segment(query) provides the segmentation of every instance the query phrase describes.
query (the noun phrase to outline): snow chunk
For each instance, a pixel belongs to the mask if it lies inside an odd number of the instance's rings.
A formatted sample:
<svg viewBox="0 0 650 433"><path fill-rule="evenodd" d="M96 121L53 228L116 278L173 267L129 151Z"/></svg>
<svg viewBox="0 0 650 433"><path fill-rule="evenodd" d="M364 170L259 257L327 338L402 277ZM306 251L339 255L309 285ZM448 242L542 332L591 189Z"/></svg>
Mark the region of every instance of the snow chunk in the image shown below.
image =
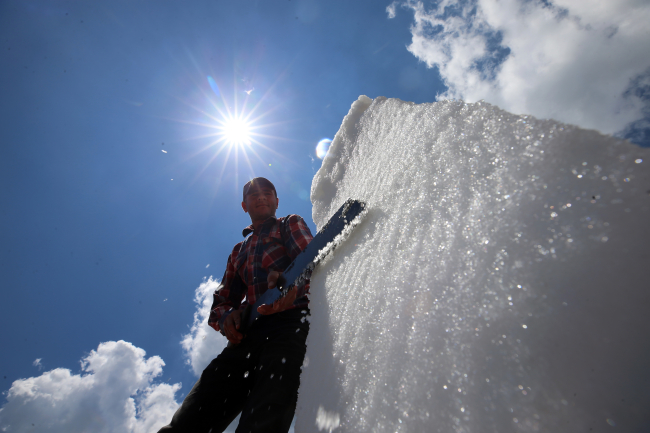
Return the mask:
<svg viewBox="0 0 650 433"><path fill-rule="evenodd" d="M297 412L296 431L314 431L314 422L326 412L339 415L338 431L408 432L415 431L512 431L515 425L523 431L584 431L603 422L604 412L612 419L625 419L631 430L640 429L648 418L620 402L632 398L636 407L649 407L650 394L637 391L650 385L645 378L650 355L644 344L650 332L650 319L645 311L650 302L649 281L650 233L650 171L637 161L649 159L650 151L599 133L552 121L514 115L484 102L445 101L418 105L396 99L361 97L353 104L312 184L313 219L320 228L348 197L367 203L368 213L336 250L314 272L311 279L311 326Z"/></svg>

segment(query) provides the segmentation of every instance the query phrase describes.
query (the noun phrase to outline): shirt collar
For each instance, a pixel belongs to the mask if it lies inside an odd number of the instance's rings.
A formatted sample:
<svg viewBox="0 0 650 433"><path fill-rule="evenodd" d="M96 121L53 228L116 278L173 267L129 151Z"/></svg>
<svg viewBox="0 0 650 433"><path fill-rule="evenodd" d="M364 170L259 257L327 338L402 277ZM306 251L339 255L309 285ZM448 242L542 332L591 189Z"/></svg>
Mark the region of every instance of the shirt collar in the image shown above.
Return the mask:
<svg viewBox="0 0 650 433"><path fill-rule="evenodd" d="M254 232L254 228L252 224L250 224L250 225L243 229L242 233L243 237L247 237L250 233ZM278 220L275 216L271 216L259 227L262 228L267 225L274 223Z"/></svg>

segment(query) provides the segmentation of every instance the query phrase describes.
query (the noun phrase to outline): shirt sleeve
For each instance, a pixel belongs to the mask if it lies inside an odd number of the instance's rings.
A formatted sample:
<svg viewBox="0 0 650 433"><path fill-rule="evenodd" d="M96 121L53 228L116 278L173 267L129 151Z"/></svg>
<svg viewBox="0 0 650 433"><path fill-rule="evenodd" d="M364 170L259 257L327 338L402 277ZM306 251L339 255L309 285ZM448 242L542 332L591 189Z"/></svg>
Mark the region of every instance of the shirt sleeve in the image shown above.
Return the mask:
<svg viewBox="0 0 650 433"><path fill-rule="evenodd" d="M297 215L290 215L287 219L286 229L288 232L288 246L288 254L293 261L307 246L313 238L310 230L303 218ZM309 290L309 282L297 288L297 294L296 299L299 299L307 294Z"/></svg>
<svg viewBox="0 0 650 433"><path fill-rule="evenodd" d="M240 244L238 244L228 258L225 272L220 284L213 294L213 301L208 322L211 327L223 334L223 325L226 318L234 309L241 308L243 299L246 293L246 287L232 262L233 255L238 255Z"/></svg>

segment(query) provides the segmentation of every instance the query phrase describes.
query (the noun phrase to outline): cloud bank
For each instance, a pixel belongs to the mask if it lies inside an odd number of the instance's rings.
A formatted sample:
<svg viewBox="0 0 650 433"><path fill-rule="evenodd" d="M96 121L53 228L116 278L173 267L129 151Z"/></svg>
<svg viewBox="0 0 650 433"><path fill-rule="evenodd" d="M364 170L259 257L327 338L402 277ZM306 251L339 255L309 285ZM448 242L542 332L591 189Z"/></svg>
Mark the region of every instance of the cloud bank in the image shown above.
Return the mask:
<svg viewBox="0 0 650 433"><path fill-rule="evenodd" d="M608 133L616 133L639 142L648 139L650 123L650 40L647 24L650 20L650 3L642 0L498 0L440 0L429 6L418 0L395 1L386 8L389 19L395 17L399 7L410 10L415 16L411 27L412 41L407 49L430 67L437 67L448 90L438 99L462 99L472 103L483 99L513 113L530 114L542 118L551 118Z"/></svg>
<svg viewBox="0 0 650 433"><path fill-rule="evenodd" d="M187 362L191 367L195 375L199 377L204 368L226 347L227 343L226 338L209 326L207 322L213 300L213 294L215 290L219 285L219 282L211 277L204 281L196 290L194 299L197 305L197 310L194 315L194 322L189 334L185 335L181 343L187 358Z"/></svg>
<svg viewBox="0 0 650 433"><path fill-rule="evenodd" d="M162 373L163 361L158 355L147 358L144 350L122 340L101 343L96 351L92 351L81 362L82 370L81 374L73 374L69 369L59 368L46 372L39 376L14 381L11 387L6 393L6 403L0 410L0 430L8 432L45 431L53 433L84 432L106 433L113 432L147 433L156 430L167 423L179 405L173 396L180 388L181 384L152 383Z"/></svg>
<svg viewBox="0 0 650 433"><path fill-rule="evenodd" d="M122 340L101 343L97 349L81 360L81 374L73 374L69 369L59 368L44 373L39 376L16 380L5 394L6 402L0 410L0 431L12 432L45 431L53 433L74 431L148 433L156 431L168 423L179 405L175 398L176 392L181 388L181 384L154 383L155 378L161 375L164 362L159 356L146 357L146 351ZM195 300L197 307L190 333L184 336L181 343L187 358L187 363L198 377L211 360L216 357L227 344L227 340L207 325L213 293L220 283L210 277L195 290ZM42 370L42 359L38 358L32 364Z"/></svg>

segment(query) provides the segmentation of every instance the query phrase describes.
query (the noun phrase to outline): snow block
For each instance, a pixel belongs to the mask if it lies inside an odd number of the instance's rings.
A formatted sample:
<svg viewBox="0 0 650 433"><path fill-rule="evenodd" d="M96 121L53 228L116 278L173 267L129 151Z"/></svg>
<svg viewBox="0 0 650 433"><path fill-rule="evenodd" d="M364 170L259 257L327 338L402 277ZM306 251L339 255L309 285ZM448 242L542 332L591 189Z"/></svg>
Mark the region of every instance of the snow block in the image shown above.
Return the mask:
<svg viewBox="0 0 650 433"><path fill-rule="evenodd" d="M353 104L312 183L313 218L320 228L347 198L364 200L369 213L344 243L311 276L311 329L298 402L296 432L326 431L349 432L548 432L607 431L615 426L626 432L650 429L650 348L647 343L650 332L650 169L650 150L589 130L552 121L514 115L484 102L445 101L420 105L382 97L373 100L363 96Z"/></svg>

